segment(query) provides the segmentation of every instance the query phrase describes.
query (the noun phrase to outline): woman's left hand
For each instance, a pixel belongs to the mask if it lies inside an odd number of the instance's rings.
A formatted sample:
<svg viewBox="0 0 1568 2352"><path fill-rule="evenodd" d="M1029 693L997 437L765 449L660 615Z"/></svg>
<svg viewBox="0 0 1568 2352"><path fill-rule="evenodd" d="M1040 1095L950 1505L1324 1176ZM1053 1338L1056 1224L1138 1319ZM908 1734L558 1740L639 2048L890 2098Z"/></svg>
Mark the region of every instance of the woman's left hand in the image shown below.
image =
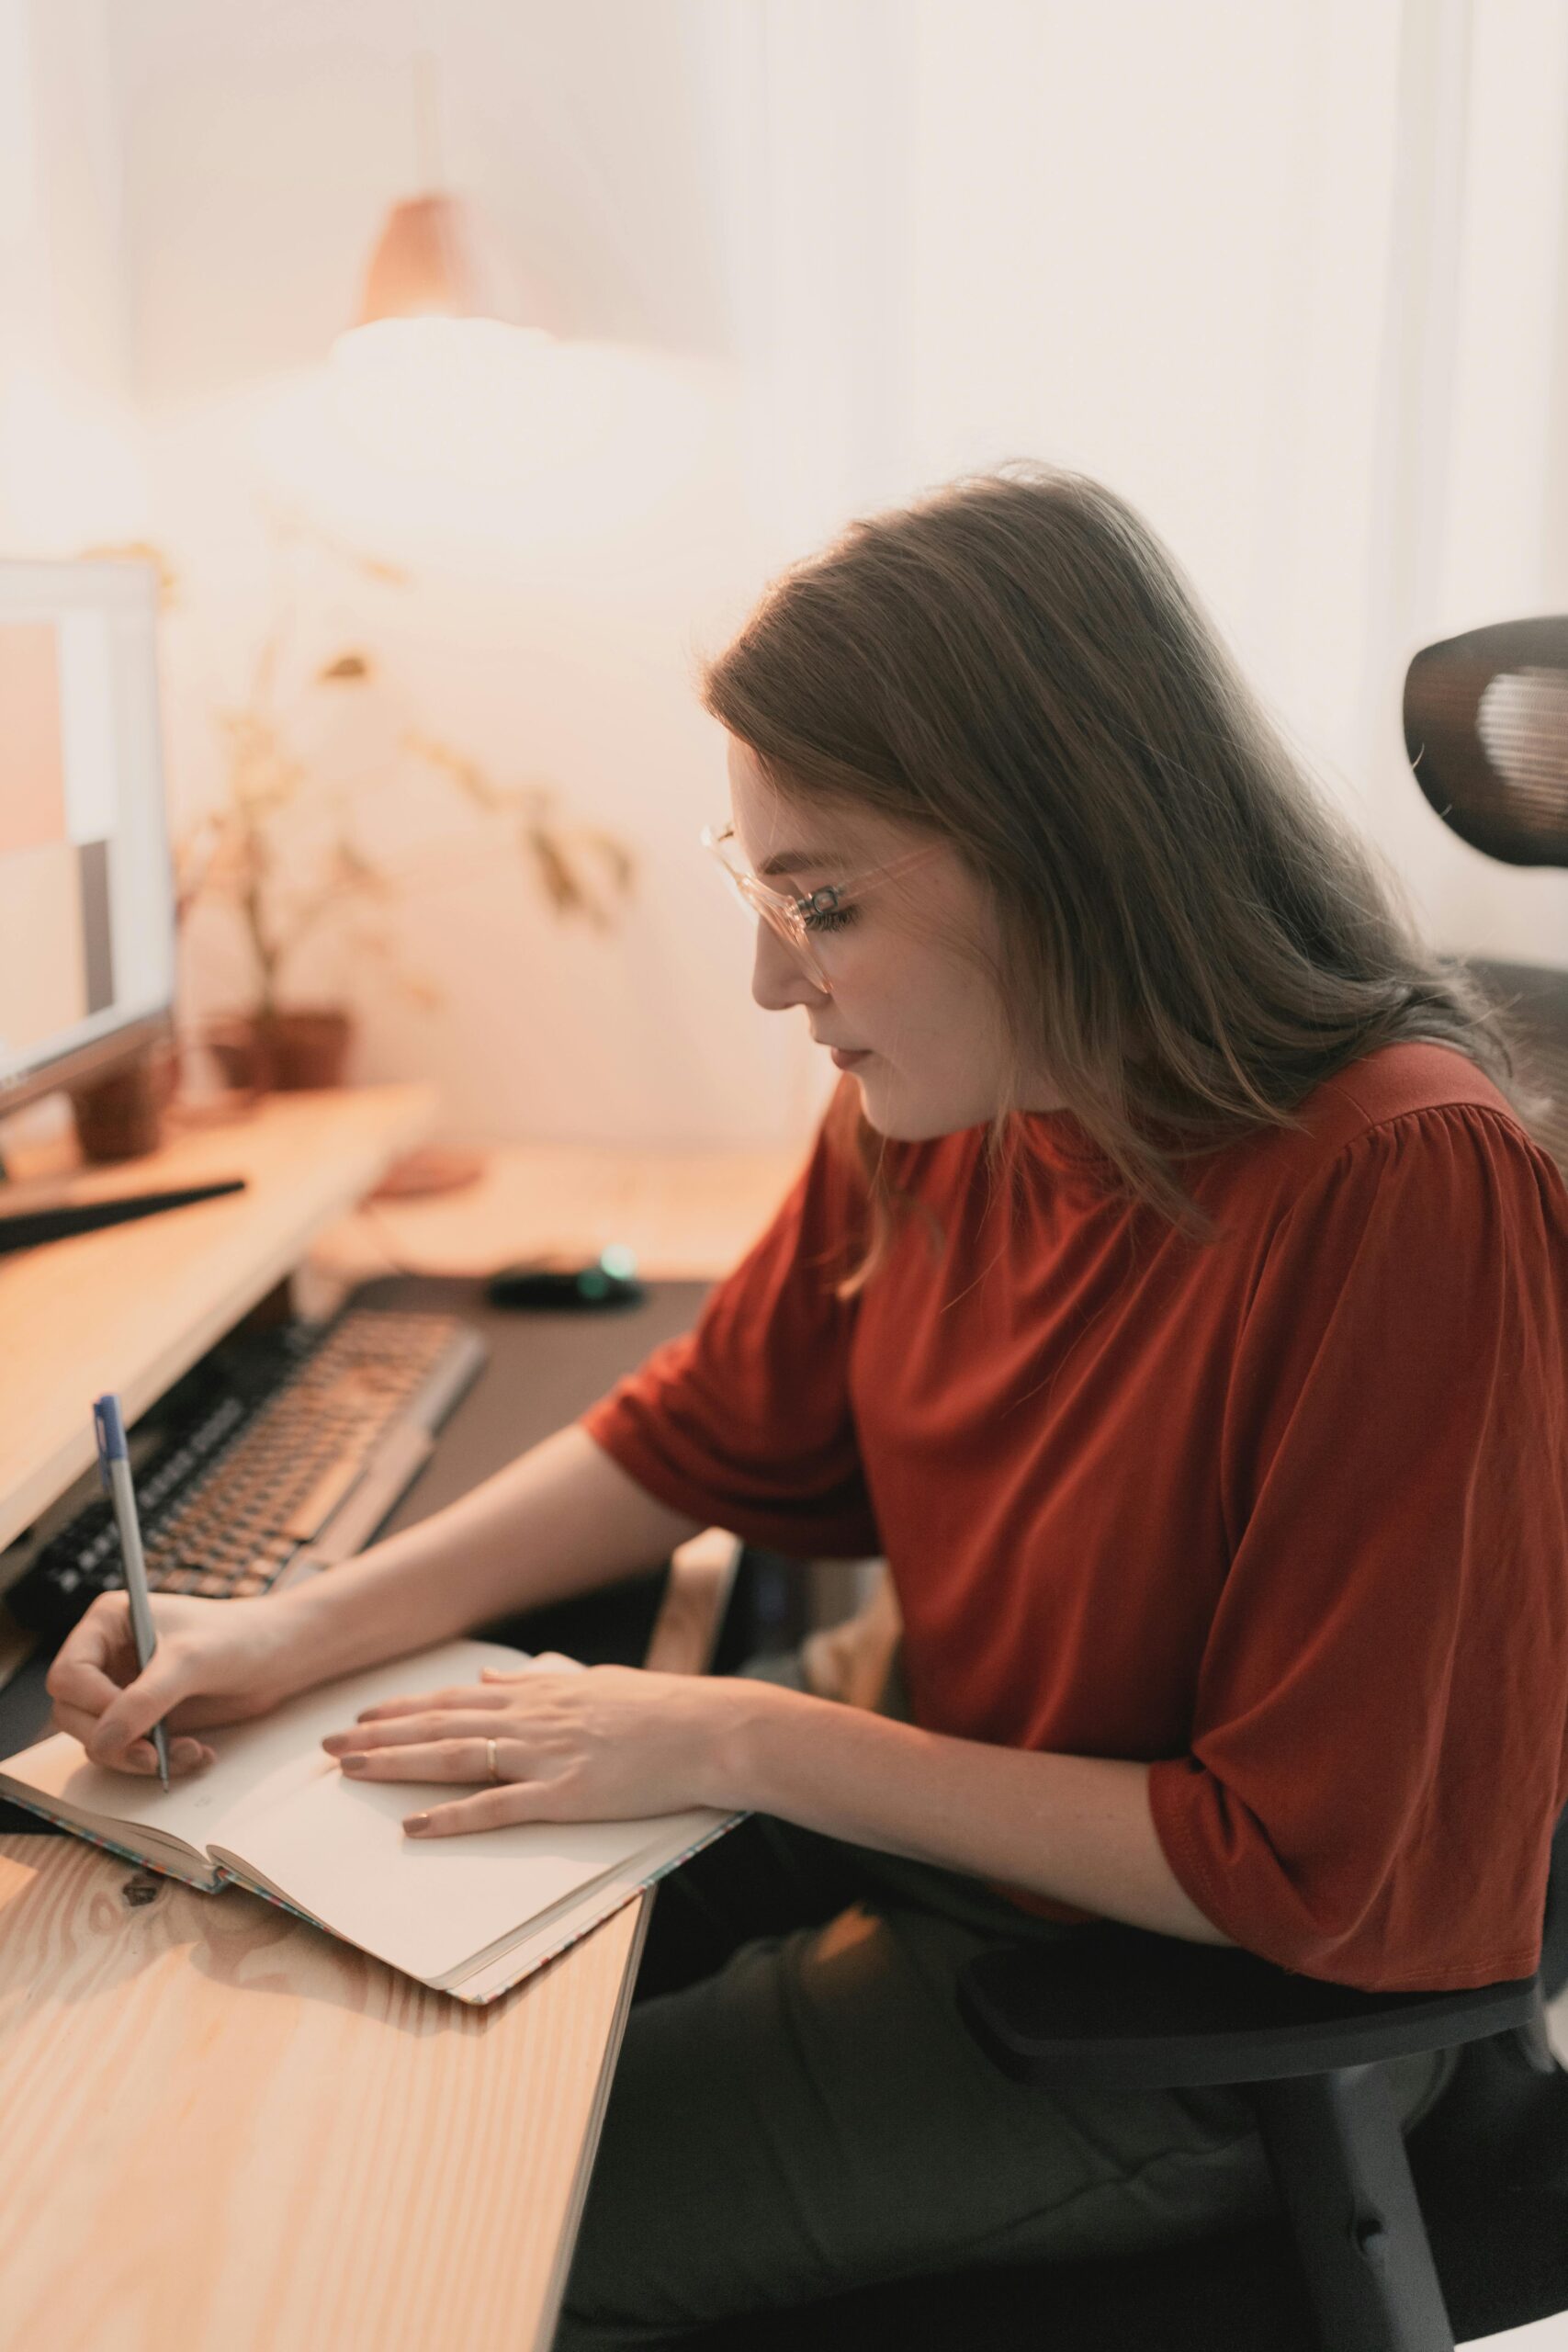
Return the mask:
<svg viewBox="0 0 1568 2352"><path fill-rule="evenodd" d="M556 1672L543 1660L518 1673L484 1668L480 1683L387 1700L362 1712L352 1726L325 1737L321 1745L355 1779L479 1783L489 1781L487 1740L494 1739L499 1784L403 1819L409 1834L440 1836L526 1822L637 1818L705 1804L738 1810L724 1789L724 1736L753 1686L749 1682L614 1667L577 1668L563 1660Z"/></svg>

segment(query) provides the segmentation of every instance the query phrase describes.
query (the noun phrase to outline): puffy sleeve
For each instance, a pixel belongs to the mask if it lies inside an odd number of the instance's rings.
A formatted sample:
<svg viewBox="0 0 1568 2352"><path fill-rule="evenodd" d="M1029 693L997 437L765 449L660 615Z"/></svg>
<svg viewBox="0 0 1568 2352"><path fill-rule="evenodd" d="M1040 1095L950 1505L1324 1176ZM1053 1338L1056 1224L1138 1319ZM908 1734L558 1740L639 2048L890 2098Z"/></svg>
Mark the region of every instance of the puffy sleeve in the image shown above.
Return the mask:
<svg viewBox="0 0 1568 2352"><path fill-rule="evenodd" d="M1454 1989L1530 1974L1538 1965L1551 1838L1568 1791L1568 1200L1557 1166L1506 1114L1454 1103L1406 1113L1366 1130L1311 1179L1274 1231L1244 1315L1219 1436L1230 1563L1201 1659L1190 1753L1153 1764L1148 1789L1156 1830L1173 1871L1203 1913L1241 1946L1302 1973L1370 1989Z"/></svg>
<svg viewBox="0 0 1568 2352"><path fill-rule="evenodd" d="M579 1419L580 1425L639 1484L671 1508L787 1555L859 1557L874 1556L882 1546L862 1467L850 1384L850 1354L858 1303L836 1298L832 1285L853 1264L863 1225L867 1189L848 1141L847 1079L824 1115L807 1160L772 1222L744 1258L710 1293L693 1331L664 1343Z"/></svg>

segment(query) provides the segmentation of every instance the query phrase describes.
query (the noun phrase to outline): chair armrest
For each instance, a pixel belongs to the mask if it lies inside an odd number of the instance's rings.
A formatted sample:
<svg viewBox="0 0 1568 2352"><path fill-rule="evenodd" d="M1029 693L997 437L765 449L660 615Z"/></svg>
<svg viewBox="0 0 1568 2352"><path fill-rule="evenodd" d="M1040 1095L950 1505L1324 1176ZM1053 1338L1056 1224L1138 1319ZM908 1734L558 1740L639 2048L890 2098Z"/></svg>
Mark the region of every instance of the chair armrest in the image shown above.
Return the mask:
<svg viewBox="0 0 1568 2352"><path fill-rule="evenodd" d="M678 1548L671 1556L666 1589L649 1640L644 1665L650 1671L703 1674L710 1666L743 1545L739 1538L716 1526L705 1531Z"/></svg>
<svg viewBox="0 0 1568 2352"><path fill-rule="evenodd" d="M1329 2072L1530 2029L1540 2013L1539 1980L1533 1977L1459 1992L1368 1993L1297 1974L1236 1949L1202 1945L1111 1923L1080 1928L1060 1945L1000 1947L979 1954L961 1971L957 1996L964 2019L992 2062L1013 2079L1029 2084L1154 2089L1232 2085Z"/></svg>

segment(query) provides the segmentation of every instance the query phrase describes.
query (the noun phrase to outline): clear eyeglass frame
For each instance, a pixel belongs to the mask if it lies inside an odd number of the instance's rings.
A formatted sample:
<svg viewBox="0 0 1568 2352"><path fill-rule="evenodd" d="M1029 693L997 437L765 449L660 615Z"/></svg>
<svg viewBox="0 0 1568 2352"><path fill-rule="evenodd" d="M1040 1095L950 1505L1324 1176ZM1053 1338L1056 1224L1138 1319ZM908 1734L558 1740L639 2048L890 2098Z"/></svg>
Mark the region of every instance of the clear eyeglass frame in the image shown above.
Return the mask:
<svg viewBox="0 0 1568 2352"><path fill-rule="evenodd" d="M812 938L812 924L839 911L847 900L856 899L872 884L902 873L933 854L935 843L881 865L866 870L839 885L826 885L805 896L775 890L728 855L725 845L734 838L733 822L717 828L704 826L700 842L724 869L743 905L761 917L795 956L822 993L832 995L834 986Z"/></svg>

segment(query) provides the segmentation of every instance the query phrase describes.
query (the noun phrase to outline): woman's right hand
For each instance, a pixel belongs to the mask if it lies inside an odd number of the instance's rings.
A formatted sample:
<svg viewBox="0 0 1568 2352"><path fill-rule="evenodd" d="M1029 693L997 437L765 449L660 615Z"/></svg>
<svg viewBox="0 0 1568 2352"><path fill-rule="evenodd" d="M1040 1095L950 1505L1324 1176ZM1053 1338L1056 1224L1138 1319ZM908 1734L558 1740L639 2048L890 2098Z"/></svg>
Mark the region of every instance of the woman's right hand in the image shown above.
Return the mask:
<svg viewBox="0 0 1568 2352"><path fill-rule="evenodd" d="M155 1751L147 1734L159 1721L166 1724L171 1774L192 1771L213 1760L213 1749L191 1735L209 1725L238 1722L264 1713L308 1684L298 1615L282 1595L215 1600L155 1592L149 1600L158 1642L147 1670L139 1671L127 1594L122 1589L99 1595L63 1643L46 1677L56 1729L80 1739L90 1760L102 1767L144 1774L157 1770Z"/></svg>

